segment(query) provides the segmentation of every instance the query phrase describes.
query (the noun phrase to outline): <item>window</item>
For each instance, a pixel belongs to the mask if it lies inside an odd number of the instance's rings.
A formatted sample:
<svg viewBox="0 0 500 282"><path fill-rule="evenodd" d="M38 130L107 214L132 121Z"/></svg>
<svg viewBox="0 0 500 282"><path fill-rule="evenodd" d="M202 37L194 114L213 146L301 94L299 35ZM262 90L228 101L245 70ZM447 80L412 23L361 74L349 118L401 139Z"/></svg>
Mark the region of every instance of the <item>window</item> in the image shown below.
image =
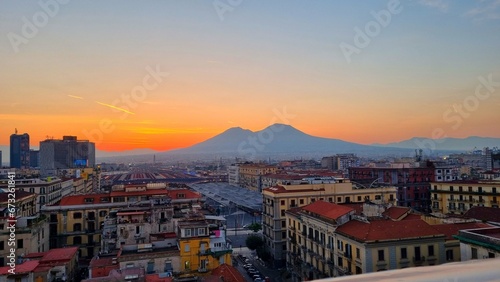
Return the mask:
<svg viewBox="0 0 500 282"><path fill-rule="evenodd" d="M94 201L94 199L92 198L85 198L84 201L86 203L93 203Z"/></svg>
<svg viewBox="0 0 500 282"><path fill-rule="evenodd" d="M357 199L358 202L361 202L362 201L362 197L360 196L358 196Z"/></svg>
<svg viewBox="0 0 500 282"><path fill-rule="evenodd" d="M446 260L449 261L453 261L453 250L447 250L446 253Z"/></svg>
<svg viewBox="0 0 500 282"><path fill-rule="evenodd" d="M191 229L185 229L185 235L186 237L190 237L191 235Z"/></svg>
<svg viewBox="0 0 500 282"><path fill-rule="evenodd" d="M282 221L281 223L281 227L284 228L286 228L286 221Z"/></svg>
<svg viewBox="0 0 500 282"><path fill-rule="evenodd" d="M342 202L342 198L341 197L337 197L337 202Z"/></svg>
<svg viewBox="0 0 500 282"><path fill-rule="evenodd" d="M454 187L452 186L450 186L449 190L450 188L450 192L453 192L454 191Z"/></svg>
<svg viewBox="0 0 500 282"><path fill-rule="evenodd" d="M342 257L339 256L338 259L338 265L339 267L343 267L343 262Z"/></svg>
<svg viewBox="0 0 500 282"><path fill-rule="evenodd" d="M495 258L495 253L489 252L488 253L488 258Z"/></svg>
<svg viewBox="0 0 500 282"><path fill-rule="evenodd" d="M103 210L99 212L99 216L101 217L105 217L107 215L107 211Z"/></svg>
<svg viewBox="0 0 500 282"><path fill-rule="evenodd" d="M114 197L113 200L113 202L125 202L125 197Z"/></svg>
<svg viewBox="0 0 500 282"><path fill-rule="evenodd" d="M285 251L286 251L286 245L285 243L282 247L282 250Z"/></svg>
<svg viewBox="0 0 500 282"><path fill-rule="evenodd" d="M300 199L299 201L301 206L302 205L304 204L304 199Z"/></svg>
<svg viewBox="0 0 500 282"><path fill-rule="evenodd" d="M471 251L472 255L471 259L478 259L478 253L476 248L471 248Z"/></svg>
<svg viewBox="0 0 500 282"><path fill-rule="evenodd" d="M493 194L497 193L496 188L497 187L492 187L492 193L495 193Z"/></svg>
<svg viewBox="0 0 500 282"><path fill-rule="evenodd" d="M189 252L190 250L190 245L189 244L185 244L184 247L184 252Z"/></svg>
<svg viewBox="0 0 500 282"><path fill-rule="evenodd" d="M428 245L428 256L434 256L434 246L432 245Z"/></svg>
<svg viewBox="0 0 500 282"><path fill-rule="evenodd" d="M295 200L291 200L291 207L295 207L296 205L296 201Z"/></svg>
<svg viewBox="0 0 500 282"><path fill-rule="evenodd" d="M480 193L484 192L482 190L482 187L478 187L478 192Z"/></svg>
<svg viewBox="0 0 500 282"><path fill-rule="evenodd" d="M281 216L284 217L285 215L285 210L281 210Z"/></svg>
<svg viewBox="0 0 500 282"><path fill-rule="evenodd" d="M378 250L378 261L385 261L384 252L384 250Z"/></svg>
<svg viewBox="0 0 500 282"><path fill-rule="evenodd" d="M420 247L418 246L416 246L414 250L415 252L415 258L418 262L419 261L421 260L421 256Z"/></svg>
<svg viewBox="0 0 500 282"><path fill-rule="evenodd" d="M360 249L358 248L356 248L356 258L359 259L360 259Z"/></svg>
<svg viewBox="0 0 500 282"><path fill-rule="evenodd" d="M169 260L165 261L164 273L165 272L171 272L173 271L172 262Z"/></svg>
<svg viewBox="0 0 500 282"><path fill-rule="evenodd" d="M205 228L198 228L198 235L205 235Z"/></svg>
<svg viewBox="0 0 500 282"><path fill-rule="evenodd" d="M381 195L375 195L375 200L380 200L381 199Z"/></svg>
<svg viewBox="0 0 500 282"><path fill-rule="evenodd" d="M82 224L80 223L77 223L73 224L73 231L82 231Z"/></svg>
<svg viewBox="0 0 500 282"><path fill-rule="evenodd" d="M81 236L76 236L74 237L73 238L73 245L77 245L81 244L82 241Z"/></svg>
<svg viewBox="0 0 500 282"><path fill-rule="evenodd" d="M24 247L23 244L23 239L19 239L18 238L16 247L19 248L23 248Z"/></svg>
<svg viewBox="0 0 500 282"><path fill-rule="evenodd" d="M286 239L286 233L284 230L282 233L282 239Z"/></svg>
<svg viewBox="0 0 500 282"><path fill-rule="evenodd" d="M0 244L0 250L4 250L5 246L4 248L4 241L1 241Z"/></svg>
<svg viewBox="0 0 500 282"><path fill-rule="evenodd" d="M407 259L407 248L401 248L401 258L403 259Z"/></svg>
<svg viewBox="0 0 500 282"><path fill-rule="evenodd" d="M285 200L282 200L280 201L281 205L285 205Z"/></svg>

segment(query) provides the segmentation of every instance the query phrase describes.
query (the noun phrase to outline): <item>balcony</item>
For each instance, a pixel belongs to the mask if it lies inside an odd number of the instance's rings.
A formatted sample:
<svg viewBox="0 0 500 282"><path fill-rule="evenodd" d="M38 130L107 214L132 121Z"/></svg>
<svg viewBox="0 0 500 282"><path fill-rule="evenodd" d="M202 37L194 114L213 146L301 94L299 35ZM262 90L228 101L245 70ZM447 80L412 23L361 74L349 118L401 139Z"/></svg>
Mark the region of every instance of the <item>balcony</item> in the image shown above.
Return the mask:
<svg viewBox="0 0 500 282"><path fill-rule="evenodd" d="M205 273L209 271L207 268L198 268L198 272L201 273Z"/></svg>
<svg viewBox="0 0 500 282"><path fill-rule="evenodd" d="M425 257L423 256L419 257L413 257L413 263L416 264L423 264L421 263L425 262Z"/></svg>
<svg viewBox="0 0 500 282"><path fill-rule="evenodd" d="M348 252L344 252L343 256L349 260L352 260L352 254Z"/></svg>

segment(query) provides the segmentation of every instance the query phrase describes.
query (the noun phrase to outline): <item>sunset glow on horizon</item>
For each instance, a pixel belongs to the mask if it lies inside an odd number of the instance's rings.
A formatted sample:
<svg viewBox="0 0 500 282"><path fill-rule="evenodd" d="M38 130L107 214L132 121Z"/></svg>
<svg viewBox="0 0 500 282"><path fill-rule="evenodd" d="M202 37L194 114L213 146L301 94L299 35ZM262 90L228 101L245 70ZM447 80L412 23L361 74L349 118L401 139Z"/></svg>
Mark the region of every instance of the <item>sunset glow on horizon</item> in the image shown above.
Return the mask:
<svg viewBox="0 0 500 282"><path fill-rule="evenodd" d="M261 130L274 123L287 123L307 134L365 144L398 142L414 137L500 137L500 6L497 1L464 1L460 3L436 0L401 2L385 25L379 24L380 30L365 37L367 43L347 58L340 47L343 42L355 47L357 32L376 21L376 14L389 9L391 1L344 2L286 1L244 1L221 16L210 1L110 1L95 3L72 1L62 5L30 34L24 19L33 24L34 15L44 11L37 1L1 1L0 6L0 90L2 101L0 115L0 145L7 145L15 129L30 136L31 147L48 138L61 139L63 135L72 135L95 142L98 150L117 151L148 148L159 151L188 147L212 137L232 127L240 127L254 131Z"/></svg>

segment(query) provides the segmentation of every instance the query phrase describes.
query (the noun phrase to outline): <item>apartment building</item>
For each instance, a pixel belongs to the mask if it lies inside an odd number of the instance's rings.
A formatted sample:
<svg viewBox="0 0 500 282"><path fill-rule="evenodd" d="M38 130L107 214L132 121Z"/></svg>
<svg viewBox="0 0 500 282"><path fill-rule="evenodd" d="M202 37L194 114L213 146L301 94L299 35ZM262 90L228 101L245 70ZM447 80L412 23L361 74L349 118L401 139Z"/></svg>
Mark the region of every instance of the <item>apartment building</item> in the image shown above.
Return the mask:
<svg viewBox="0 0 500 282"><path fill-rule="evenodd" d="M7 257L10 253L10 249L14 246L9 245L11 234L10 224L15 224L15 248L17 257L21 257L30 253L43 252L49 250L49 235L48 224L45 216L41 215L37 212L36 198L35 194L22 191L16 192L15 213L15 217L11 217L8 204L9 200L9 193L0 193L0 267L6 265L7 261Z"/></svg>
<svg viewBox="0 0 500 282"><path fill-rule="evenodd" d="M232 264L231 256L232 252L232 246L226 241L225 230L220 230L218 226L210 225L203 215L199 214L190 214L187 218L177 223L177 234L180 257L180 278L184 277L201 276L205 275L209 272L223 264Z"/></svg>
<svg viewBox="0 0 500 282"><path fill-rule="evenodd" d="M262 187L263 188L261 179L263 175L268 174L275 174L278 170L276 166L264 164L256 164L252 163L248 164L239 164L239 173L238 177L239 185L248 189L255 191L262 191Z"/></svg>
<svg viewBox="0 0 500 282"><path fill-rule="evenodd" d="M431 162L417 166L410 164L394 164L381 166L357 167L349 167L349 179L368 187L376 186L381 184L397 186L398 191L397 198L399 206L411 207L417 210L425 212L429 210L431 205L430 200L430 181L440 181L446 171L445 169L436 169ZM440 171L440 179L436 180L438 171Z"/></svg>
<svg viewBox="0 0 500 282"><path fill-rule="evenodd" d="M151 234L174 231L174 225L170 220L175 212L194 204L198 204L201 198L200 194L186 189L177 189L167 190L165 183L152 183L154 184L128 185L115 186L112 191L107 193L72 195L62 198L59 204L43 207L42 212L49 218L50 230L50 248L69 246L78 246L80 250L79 257L88 264L93 256L98 254L102 246L104 251L121 244L136 244L149 242L149 235Z"/></svg>
<svg viewBox="0 0 500 282"><path fill-rule="evenodd" d="M36 211L38 212L42 206L54 204L62 199L61 198L73 192L73 180L71 179L62 180L62 179L55 177L48 177L44 178L16 179L16 191L22 191L36 194L37 200ZM0 182L0 188L7 188L8 184L7 180L3 179Z"/></svg>
<svg viewBox="0 0 500 282"><path fill-rule="evenodd" d="M63 248L51 249L45 252L36 253L32 253L19 260L15 269L15 273L11 272L10 266L0 267L0 281L3 282L30 281L42 282L63 281L80 281L80 276L78 272L78 248L74 247L67 248Z"/></svg>
<svg viewBox="0 0 500 282"><path fill-rule="evenodd" d="M458 235L453 236L460 241L460 252L461 260L464 261L478 259L483 259L496 258L500 257L500 227L496 226L492 227L466 230L461 230Z"/></svg>
<svg viewBox="0 0 500 282"><path fill-rule="evenodd" d="M500 181L461 181L439 182L431 182L431 188L432 211L435 213L450 214L464 214L471 208L476 206L485 207L491 207L498 208L500 199L499 191L500 185Z"/></svg>
<svg viewBox="0 0 500 282"><path fill-rule="evenodd" d="M348 207L332 203L326 202L320 200L299 208L292 208L285 212L288 229L287 233L287 268L292 274L292 281L303 281L316 278L334 277L334 258L333 247L335 235L335 229L340 225L349 221L351 216L355 215L355 210Z"/></svg>
<svg viewBox="0 0 500 282"><path fill-rule="evenodd" d="M282 184L267 188L262 191L263 197L263 231L264 241L270 250L274 265L277 267L284 267L286 262L287 240L286 234L287 228L286 224L285 211L293 207L300 207L321 200L333 203L362 203L366 201L370 201L382 203L395 203L397 189L394 187L383 187L367 189L359 189L346 179L334 179L323 183L311 184L307 182L303 184L291 185Z"/></svg>

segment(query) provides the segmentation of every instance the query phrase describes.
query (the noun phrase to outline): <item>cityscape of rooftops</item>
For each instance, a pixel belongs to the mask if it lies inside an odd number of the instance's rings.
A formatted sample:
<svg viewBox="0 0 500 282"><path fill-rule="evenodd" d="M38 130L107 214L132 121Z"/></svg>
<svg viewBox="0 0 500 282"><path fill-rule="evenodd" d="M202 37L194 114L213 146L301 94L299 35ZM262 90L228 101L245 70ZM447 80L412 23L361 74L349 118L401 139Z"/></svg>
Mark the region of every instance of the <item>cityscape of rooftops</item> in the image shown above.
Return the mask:
<svg viewBox="0 0 500 282"><path fill-rule="evenodd" d="M500 2L496 0L466 1L433 0L335 1L265 1L261 0L157 1L110 0L95 2L60 0L0 1L0 96L0 281L83 281L179 282L416 281L500 281L500 94Z"/></svg>

